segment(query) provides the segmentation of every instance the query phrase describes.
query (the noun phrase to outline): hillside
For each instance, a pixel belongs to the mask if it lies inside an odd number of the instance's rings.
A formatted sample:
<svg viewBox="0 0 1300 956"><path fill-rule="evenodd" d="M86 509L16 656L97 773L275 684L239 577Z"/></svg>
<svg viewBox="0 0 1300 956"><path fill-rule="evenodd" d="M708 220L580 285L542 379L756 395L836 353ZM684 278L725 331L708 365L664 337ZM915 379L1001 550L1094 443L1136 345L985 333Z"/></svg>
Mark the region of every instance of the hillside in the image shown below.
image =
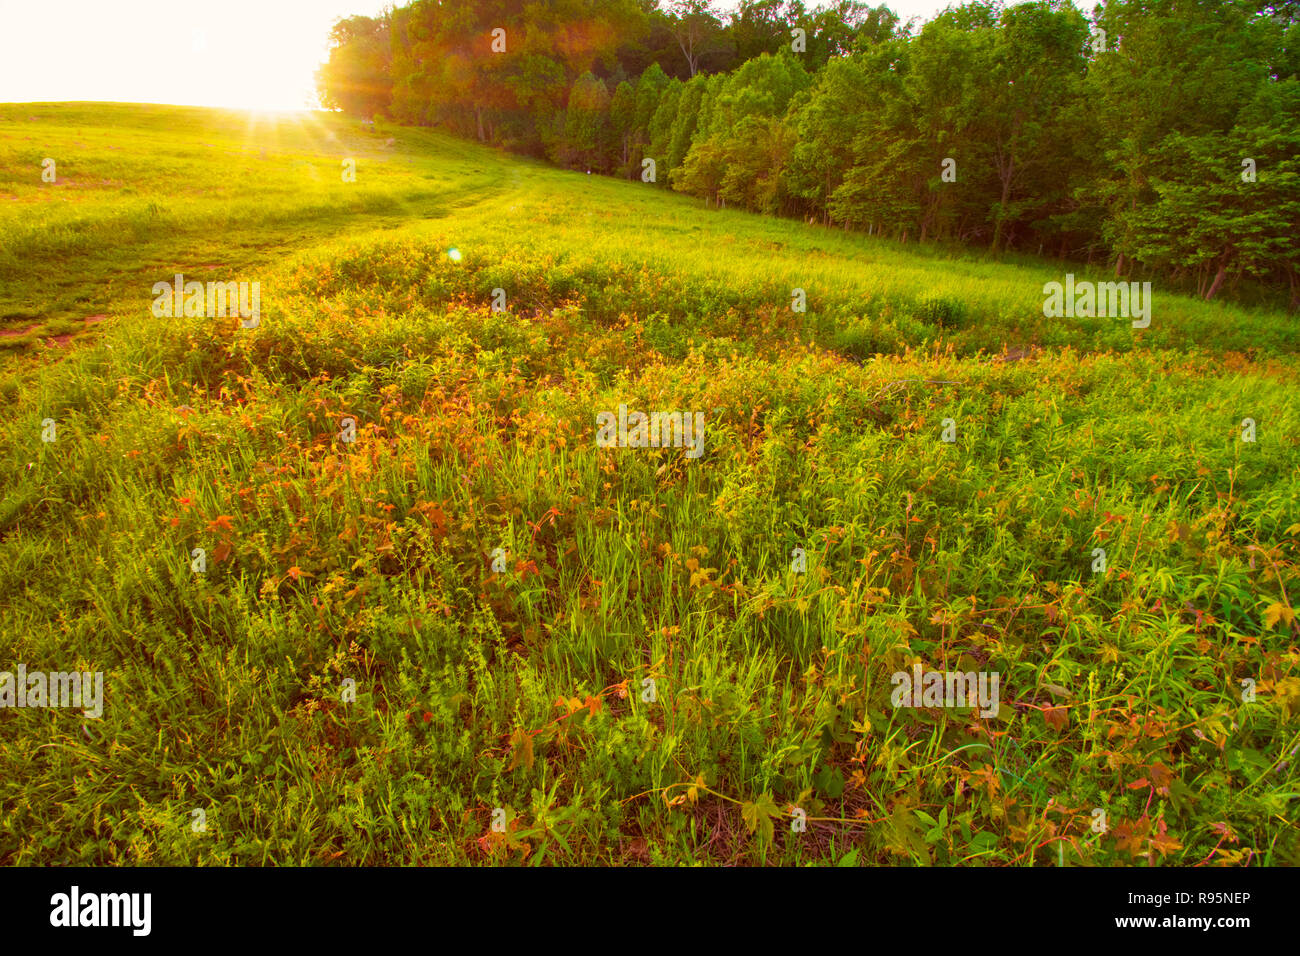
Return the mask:
<svg viewBox="0 0 1300 956"><path fill-rule="evenodd" d="M0 670L104 672L102 718L34 706L0 711L0 861L7 863L894 863L1000 865L1295 864L1300 692L1295 613L1300 500L1297 326L1283 314L1153 292L1148 329L1122 318L1044 317L1046 283L1111 279L1072 262L959 253L728 210L636 183L549 168L425 130L156 106L0 103L0 606ZM896 706L894 675L923 669L999 675L999 707ZM259 283L258 317L158 314L158 290L179 273L188 281ZM703 422L685 447L604 447L599 423L640 411Z"/></svg>

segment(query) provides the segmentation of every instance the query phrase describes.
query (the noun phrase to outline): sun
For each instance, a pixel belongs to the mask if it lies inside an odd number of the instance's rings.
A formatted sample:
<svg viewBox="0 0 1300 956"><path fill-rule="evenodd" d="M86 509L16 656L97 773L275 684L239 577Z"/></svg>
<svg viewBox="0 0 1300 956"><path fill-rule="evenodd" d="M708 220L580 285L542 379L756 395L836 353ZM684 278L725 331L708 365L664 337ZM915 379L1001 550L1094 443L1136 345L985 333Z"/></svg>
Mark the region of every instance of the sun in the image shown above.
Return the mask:
<svg viewBox="0 0 1300 956"><path fill-rule="evenodd" d="M65 25L35 4L6 4L0 33L0 102L59 101L141 102L258 111L267 116L320 108L315 95L315 72L329 55L329 34L338 13L377 14L384 0L205 0L187 0L183 25L160 27L173 19L174 0L120 0L111 4L81 4L74 26Z"/></svg>
<svg viewBox="0 0 1300 956"><path fill-rule="evenodd" d="M223 77L218 87L211 91L212 103L199 104L247 110L268 116L298 112L318 106L313 89L304 80L303 71L298 63L272 60L258 65L257 69L231 71Z"/></svg>

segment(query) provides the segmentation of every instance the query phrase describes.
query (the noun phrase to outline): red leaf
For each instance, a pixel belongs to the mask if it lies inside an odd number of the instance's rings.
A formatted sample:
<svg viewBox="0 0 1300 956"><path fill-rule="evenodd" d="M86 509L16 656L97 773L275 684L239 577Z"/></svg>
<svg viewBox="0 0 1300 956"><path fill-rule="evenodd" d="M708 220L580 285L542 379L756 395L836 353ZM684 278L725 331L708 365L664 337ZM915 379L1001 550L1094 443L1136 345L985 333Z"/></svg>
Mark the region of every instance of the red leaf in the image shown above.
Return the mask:
<svg viewBox="0 0 1300 956"><path fill-rule="evenodd" d="M1068 707L1057 705L1043 709L1043 715L1045 720L1048 725L1059 731L1064 729L1068 724Z"/></svg>

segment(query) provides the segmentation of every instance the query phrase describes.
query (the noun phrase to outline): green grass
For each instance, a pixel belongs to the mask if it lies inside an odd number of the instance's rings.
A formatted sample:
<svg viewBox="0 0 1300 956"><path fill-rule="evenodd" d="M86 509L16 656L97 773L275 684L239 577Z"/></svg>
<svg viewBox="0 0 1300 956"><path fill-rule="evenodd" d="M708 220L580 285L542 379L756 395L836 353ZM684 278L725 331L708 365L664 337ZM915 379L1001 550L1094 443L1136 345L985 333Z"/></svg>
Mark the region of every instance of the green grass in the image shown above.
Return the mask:
<svg viewBox="0 0 1300 956"><path fill-rule="evenodd" d="M103 720L64 710L0 709L0 860L8 863L671 864L1259 865L1300 863L1295 821L1300 695L1294 614L1300 505L1297 327L1283 315L1156 294L1152 322L1042 318L1042 284L1084 268L1039 260L994 261L700 206L654 187L550 170L422 130L366 130L337 118L249 125L245 115L162 106L0 105L0 327L31 333L0 336L0 669L105 671ZM262 322L151 316L152 284L174 275L261 282ZM927 669L999 672L1001 712L891 706L891 675L920 661ZM595 415L618 408L704 412L704 452L597 448ZM359 158L355 184L337 175L342 156ZM47 154L68 183L39 182ZM793 548L806 549L807 573L791 571ZM356 441L339 440L342 419L356 420ZM1245 417L1257 422L1257 442L1240 440Z"/></svg>

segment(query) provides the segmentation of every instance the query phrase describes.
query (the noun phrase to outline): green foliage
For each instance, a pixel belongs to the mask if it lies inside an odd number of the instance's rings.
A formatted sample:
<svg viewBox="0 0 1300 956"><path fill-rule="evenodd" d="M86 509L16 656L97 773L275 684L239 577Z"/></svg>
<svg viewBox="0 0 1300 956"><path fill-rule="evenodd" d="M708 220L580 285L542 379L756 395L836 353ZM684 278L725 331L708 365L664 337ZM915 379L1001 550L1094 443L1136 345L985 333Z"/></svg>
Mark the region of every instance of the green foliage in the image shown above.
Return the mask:
<svg viewBox="0 0 1300 956"><path fill-rule="evenodd" d="M967 312L965 304L961 299L951 296L931 293L923 296L917 302L915 314L921 321L946 329L959 328L964 322Z"/></svg>
<svg viewBox="0 0 1300 956"><path fill-rule="evenodd" d="M1292 167L1300 121L1294 108L1297 65L1295 19L1253 0L1195 3L1172 0L1112 0L1084 13L1074 3L1043 0L1008 5L980 0L952 7L917 29L882 7L846 0L809 10L800 0L744 0L726 17L707 0L681 0L660 11L629 0L608 4L585 0L515 8L501 0L448 8L421 0L376 17L340 21L320 84L325 103L364 116L385 109L404 123L434 125L573 167L638 179L647 156L657 163L656 183L725 207L810 219L898 239L1052 255L1071 262L1106 263L1118 275L1158 281L1164 289L1300 309L1292 234L1300 188ZM1268 171L1242 190L1233 178L1246 157ZM488 50L489 30L508 23L506 51Z"/></svg>
<svg viewBox="0 0 1300 956"><path fill-rule="evenodd" d="M338 21L330 33L330 58L318 72L317 80L323 106L341 109L351 114L370 117L387 111L393 94L391 43L388 20L357 16Z"/></svg>
<svg viewBox="0 0 1300 956"><path fill-rule="evenodd" d="M602 172L607 171L606 163L612 151L610 145L614 136L609 120L610 96L603 82L588 72L572 87L566 112L563 138L560 152L563 163L572 168L584 168Z"/></svg>

